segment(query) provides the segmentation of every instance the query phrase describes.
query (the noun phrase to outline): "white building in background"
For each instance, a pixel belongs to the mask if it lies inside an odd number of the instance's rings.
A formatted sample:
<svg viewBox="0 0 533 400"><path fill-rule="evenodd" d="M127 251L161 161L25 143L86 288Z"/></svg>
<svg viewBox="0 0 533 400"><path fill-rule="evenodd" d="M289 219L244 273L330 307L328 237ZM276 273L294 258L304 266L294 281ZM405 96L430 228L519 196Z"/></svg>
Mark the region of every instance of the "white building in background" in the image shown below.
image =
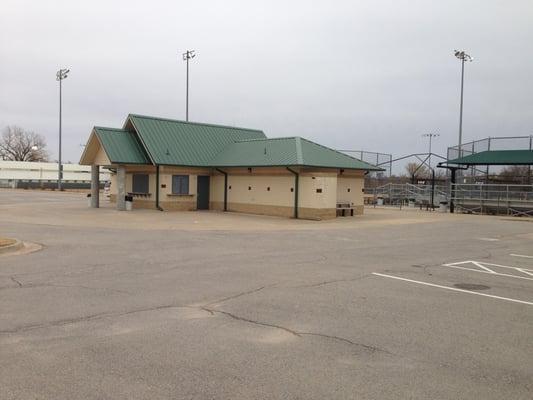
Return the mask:
<svg viewBox="0 0 533 400"><path fill-rule="evenodd" d="M0 161L0 186L6 187L16 187L18 181L45 183L57 182L58 176L58 163L36 162ZM77 164L63 164L63 182L67 183L90 184L91 178L91 167ZM110 181L110 175L107 170L101 170L100 175L100 181Z"/></svg>

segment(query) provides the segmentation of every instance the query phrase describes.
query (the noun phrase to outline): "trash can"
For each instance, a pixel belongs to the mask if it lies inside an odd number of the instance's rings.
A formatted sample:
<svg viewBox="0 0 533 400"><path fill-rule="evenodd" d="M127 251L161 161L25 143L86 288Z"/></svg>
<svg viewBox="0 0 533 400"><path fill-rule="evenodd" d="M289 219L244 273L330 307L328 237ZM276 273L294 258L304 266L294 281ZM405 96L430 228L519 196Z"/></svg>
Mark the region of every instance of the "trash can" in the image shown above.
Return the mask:
<svg viewBox="0 0 533 400"><path fill-rule="evenodd" d="M383 198L377 198L377 205L379 206L383 206Z"/></svg>
<svg viewBox="0 0 533 400"><path fill-rule="evenodd" d="M133 206L133 196L128 195L126 196L125 197L125 203L126 211L131 211Z"/></svg>
<svg viewBox="0 0 533 400"><path fill-rule="evenodd" d="M439 202L439 212L444 213L446 213L448 208L448 202L446 201L443 201Z"/></svg>
<svg viewBox="0 0 533 400"><path fill-rule="evenodd" d="M413 200L409 200L408 205L409 208L415 208L415 201Z"/></svg>
<svg viewBox="0 0 533 400"><path fill-rule="evenodd" d="M91 195L90 193L86 195L87 199L87 203L88 207L91 207L92 206L91 201Z"/></svg>

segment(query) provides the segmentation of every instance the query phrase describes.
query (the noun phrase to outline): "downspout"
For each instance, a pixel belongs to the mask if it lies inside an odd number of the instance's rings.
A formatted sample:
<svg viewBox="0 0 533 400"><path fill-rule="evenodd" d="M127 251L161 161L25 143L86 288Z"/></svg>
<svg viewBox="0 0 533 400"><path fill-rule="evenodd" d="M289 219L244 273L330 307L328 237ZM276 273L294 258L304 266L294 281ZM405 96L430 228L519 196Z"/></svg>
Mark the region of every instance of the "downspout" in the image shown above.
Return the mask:
<svg viewBox="0 0 533 400"><path fill-rule="evenodd" d="M286 169L295 175L295 189L294 194L295 192L294 201L294 218L298 220L298 205L299 185L299 173L295 171L288 167Z"/></svg>
<svg viewBox="0 0 533 400"><path fill-rule="evenodd" d="M224 211L227 211L227 206L228 188L228 173L217 168L215 170L223 174L224 176Z"/></svg>
<svg viewBox="0 0 533 400"><path fill-rule="evenodd" d="M164 211L160 205L159 200L160 178L160 166L158 165L156 165L156 190L155 194L156 198L156 209L160 211Z"/></svg>

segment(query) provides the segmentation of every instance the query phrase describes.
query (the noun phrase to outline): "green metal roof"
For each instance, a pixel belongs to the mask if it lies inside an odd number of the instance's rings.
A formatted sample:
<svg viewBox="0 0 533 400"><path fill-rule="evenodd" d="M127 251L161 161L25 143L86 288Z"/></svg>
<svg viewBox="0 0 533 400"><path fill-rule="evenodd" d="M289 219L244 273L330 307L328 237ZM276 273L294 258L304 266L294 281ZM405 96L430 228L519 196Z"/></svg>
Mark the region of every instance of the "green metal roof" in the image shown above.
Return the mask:
<svg viewBox="0 0 533 400"><path fill-rule="evenodd" d="M126 164L151 164L151 163L144 151L142 145L137 138L135 134L121 129L99 127L95 127L94 130L110 161L115 164L121 163Z"/></svg>
<svg viewBox="0 0 533 400"><path fill-rule="evenodd" d="M347 155L299 137L288 137L286 138L279 138L248 140L236 142L227 146L224 150L211 160L210 166L217 167L246 167L277 166L302 166L366 170L382 170L382 169Z"/></svg>
<svg viewBox="0 0 533 400"><path fill-rule="evenodd" d="M195 123L130 114L128 117L154 164L188 166L208 166L211 160L228 145L236 141L247 139L265 138L263 131L216 125Z"/></svg>
<svg viewBox="0 0 533 400"><path fill-rule="evenodd" d="M122 129L95 127L94 130L111 162L115 164L150 164L205 167L237 167L300 166L378 171L382 169L340 152L299 137L276 138L268 139L262 131L217 125L186 122L182 121L130 114Z"/></svg>
<svg viewBox="0 0 533 400"><path fill-rule="evenodd" d="M447 161L447 164L468 165L533 165L533 150L494 150L492 151L485 151L473 154L452 160Z"/></svg>

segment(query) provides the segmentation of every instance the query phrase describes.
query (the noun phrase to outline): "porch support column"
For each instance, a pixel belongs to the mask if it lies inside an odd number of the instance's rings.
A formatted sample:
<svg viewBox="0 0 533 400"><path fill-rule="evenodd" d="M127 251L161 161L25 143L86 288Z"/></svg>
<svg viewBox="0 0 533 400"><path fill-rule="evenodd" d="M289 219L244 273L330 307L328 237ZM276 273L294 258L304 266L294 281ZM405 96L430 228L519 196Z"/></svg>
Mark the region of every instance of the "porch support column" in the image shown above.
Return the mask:
<svg viewBox="0 0 533 400"><path fill-rule="evenodd" d="M122 211L126 210L125 198L126 194L126 173L124 165L119 165L117 169L117 210Z"/></svg>
<svg viewBox="0 0 533 400"><path fill-rule="evenodd" d="M91 165L91 207L94 208L99 208L99 174L100 170L99 165Z"/></svg>

